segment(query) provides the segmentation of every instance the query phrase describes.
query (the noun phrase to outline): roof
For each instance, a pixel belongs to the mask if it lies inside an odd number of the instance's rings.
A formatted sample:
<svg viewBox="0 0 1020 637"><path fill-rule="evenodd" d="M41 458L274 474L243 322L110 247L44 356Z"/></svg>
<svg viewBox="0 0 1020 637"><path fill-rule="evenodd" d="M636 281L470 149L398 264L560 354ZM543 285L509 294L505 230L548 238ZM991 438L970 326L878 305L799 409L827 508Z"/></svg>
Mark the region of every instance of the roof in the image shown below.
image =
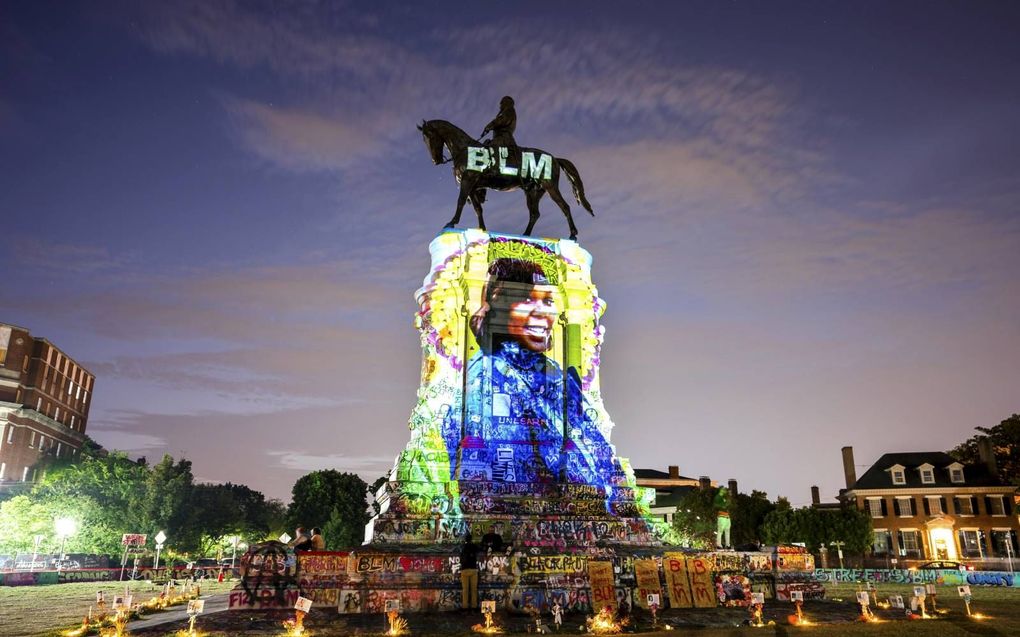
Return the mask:
<svg viewBox="0 0 1020 637"><path fill-rule="evenodd" d="M689 492L698 488L691 486L680 486L672 488L668 491L664 490L660 491L657 490L654 508L662 508L667 507L672 508L676 508L684 496Z"/></svg>
<svg viewBox="0 0 1020 637"><path fill-rule="evenodd" d="M669 479L690 480L697 481L698 479L685 476L671 477L670 473L652 469L634 469L634 474L637 479L648 479L671 480Z"/></svg>
<svg viewBox="0 0 1020 637"><path fill-rule="evenodd" d="M1006 482L992 475L984 464L959 463L964 466L964 483L951 483L949 472L945 469L951 464L958 463L956 459L944 452L899 452L883 454L854 484L853 490L870 489L891 489L952 488L972 486L1009 486ZM906 483L902 485L893 485L888 469L896 465L903 465ZM934 474L935 482L927 484L922 483L920 473L917 469L926 463L935 466Z"/></svg>

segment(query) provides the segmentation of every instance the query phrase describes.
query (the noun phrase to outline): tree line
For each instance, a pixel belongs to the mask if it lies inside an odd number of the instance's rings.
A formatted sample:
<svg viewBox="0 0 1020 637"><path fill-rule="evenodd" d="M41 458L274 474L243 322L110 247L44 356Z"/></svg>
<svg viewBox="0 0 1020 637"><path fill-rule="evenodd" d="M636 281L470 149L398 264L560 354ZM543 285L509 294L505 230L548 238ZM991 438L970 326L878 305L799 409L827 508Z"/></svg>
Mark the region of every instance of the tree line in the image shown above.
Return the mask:
<svg viewBox="0 0 1020 637"><path fill-rule="evenodd" d="M122 534L147 533L151 547L154 535L162 530L168 538L165 555L195 557L220 554L229 548L233 536L249 544L277 538L298 526L322 528L329 549L361 544L369 513L367 484L355 474L327 470L308 473L294 484L290 506L241 484L196 484L190 460L166 456L151 466L145 459L133 460L121 452L107 452L89 440L76 460L56 462L26 493L6 495L0 505L0 554L32 553L36 536L43 536L40 553L57 552L60 542L53 527L56 519L69 518L76 522L76 532L66 538L65 553L120 555Z"/></svg>

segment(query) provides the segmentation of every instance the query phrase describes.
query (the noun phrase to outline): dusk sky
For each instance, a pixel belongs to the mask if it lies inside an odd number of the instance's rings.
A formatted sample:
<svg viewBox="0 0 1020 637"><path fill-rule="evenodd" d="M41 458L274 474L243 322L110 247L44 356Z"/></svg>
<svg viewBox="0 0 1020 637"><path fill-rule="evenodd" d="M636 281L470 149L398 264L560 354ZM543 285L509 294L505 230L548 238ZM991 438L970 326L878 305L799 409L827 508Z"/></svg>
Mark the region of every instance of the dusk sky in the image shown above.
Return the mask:
<svg viewBox="0 0 1020 637"><path fill-rule="evenodd" d="M377 3L193 2L41 2L0 2L0 269L0 319L52 341L98 376L87 433L105 446L154 459L165 453L191 458L198 480L240 482L287 501L293 481L311 469L356 471L369 483L387 471L405 444L421 366L413 297L429 268L428 244L452 215L457 191L449 166L433 167L415 125L423 119L447 119L476 135L496 113L503 94L516 98L517 140L574 161L597 217L570 202L606 309L601 383L618 452L636 466L727 479L806 505L814 483L830 501L842 485L840 446L854 445L860 473L884 452L944 450L1020 410L1020 4L1013 2L696 2L672 3L424 2L376 11ZM491 231L520 233L528 220L523 196L490 192L485 214ZM566 221L547 197L536 235L566 237ZM461 227L476 223L469 206Z"/></svg>

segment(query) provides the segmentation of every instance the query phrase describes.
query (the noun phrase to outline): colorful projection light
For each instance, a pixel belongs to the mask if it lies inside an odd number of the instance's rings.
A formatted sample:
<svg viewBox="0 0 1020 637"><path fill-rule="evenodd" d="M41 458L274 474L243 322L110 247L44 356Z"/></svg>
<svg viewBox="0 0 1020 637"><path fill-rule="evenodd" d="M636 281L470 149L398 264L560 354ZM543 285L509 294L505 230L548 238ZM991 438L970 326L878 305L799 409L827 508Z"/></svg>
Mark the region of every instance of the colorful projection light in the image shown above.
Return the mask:
<svg viewBox="0 0 1020 637"><path fill-rule="evenodd" d="M417 296L419 308L416 318L423 350L421 383L410 421L411 438L378 495L382 511L368 526L370 541L409 543L457 542L468 529L480 536L493 529L514 543L531 541L548 545L655 544L673 539L668 528L647 512L654 492L637 487L627 461L617 456L609 437L614 426L603 404L599 381L599 354L604 332L599 322L605 307L590 277L591 256L574 242L454 230L443 233L431 243L432 268Z"/></svg>

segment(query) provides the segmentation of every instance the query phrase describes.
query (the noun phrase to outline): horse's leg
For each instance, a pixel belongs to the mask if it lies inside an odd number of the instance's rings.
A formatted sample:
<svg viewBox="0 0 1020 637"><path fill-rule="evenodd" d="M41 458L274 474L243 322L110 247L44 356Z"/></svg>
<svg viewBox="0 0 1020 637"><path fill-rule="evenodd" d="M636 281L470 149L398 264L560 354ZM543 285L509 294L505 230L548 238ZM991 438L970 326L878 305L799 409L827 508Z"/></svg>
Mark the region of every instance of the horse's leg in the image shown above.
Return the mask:
<svg viewBox="0 0 1020 637"><path fill-rule="evenodd" d="M466 186L466 182L462 181L460 191L458 196L456 208L454 217L451 220L444 228L453 228L459 223L463 208L468 197L469 190Z"/></svg>
<svg viewBox="0 0 1020 637"><path fill-rule="evenodd" d="M545 187L550 197L560 208L567 219L570 231L570 240L576 240L577 234L577 229L572 218L570 208L560 192L556 182L550 181Z"/></svg>
<svg viewBox="0 0 1020 637"><path fill-rule="evenodd" d="M478 220L479 229L485 231L486 229L483 216L483 209L481 204L484 191L475 190L471 192L469 197L477 216Z"/></svg>
<svg viewBox="0 0 1020 637"><path fill-rule="evenodd" d="M539 201L545 192L538 189L529 189L525 190L527 205L529 212L529 223L523 234L526 236L530 236L540 215L539 206Z"/></svg>

